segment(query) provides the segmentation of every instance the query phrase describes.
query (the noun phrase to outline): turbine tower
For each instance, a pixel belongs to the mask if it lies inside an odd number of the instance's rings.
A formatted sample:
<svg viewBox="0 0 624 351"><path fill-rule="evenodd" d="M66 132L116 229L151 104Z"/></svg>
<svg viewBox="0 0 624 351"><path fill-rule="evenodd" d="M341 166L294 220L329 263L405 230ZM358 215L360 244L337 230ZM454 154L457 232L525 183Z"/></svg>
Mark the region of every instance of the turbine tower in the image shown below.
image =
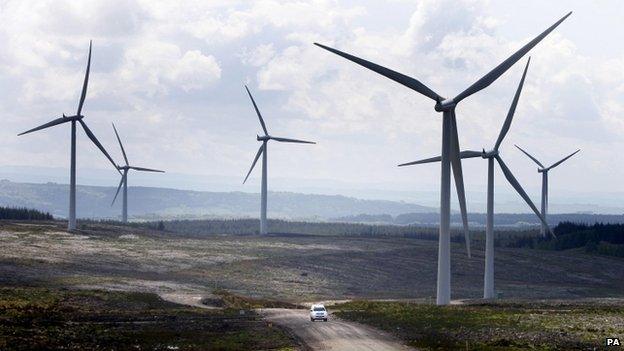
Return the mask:
<svg viewBox="0 0 624 351"><path fill-rule="evenodd" d="M461 161L459 153L460 148L458 137L455 110L456 106L465 98L489 86L569 16L571 11L496 67L454 98L446 99L416 79L338 50L316 43L316 45L382 75L419 93L435 101L434 110L443 114L442 125L440 215L437 286L437 297L436 301L438 305L445 305L450 303L450 180L451 165L452 166L466 236L467 216Z"/></svg>
<svg viewBox="0 0 624 351"><path fill-rule="evenodd" d="M538 173L542 173L542 183L541 206L541 214L545 221L542 223L541 232L544 236L547 228L548 199L548 172L552 169L556 167L580 151L580 149L565 157L564 158L548 167L543 166L543 164L534 157L524 150L517 145L515 146L537 164L541 168L538 168Z"/></svg>
<svg viewBox="0 0 624 351"><path fill-rule="evenodd" d="M493 222L494 216L494 161L496 160L501 168L507 180L524 200L538 217L544 225L546 222L536 207L503 161L499 153L499 149L502 142L509 130L523 86L530 60L530 57L525 67L523 74L500 132L493 149L489 151L464 151L460 152L460 158L464 159L468 158L481 157L488 160L487 206L486 233L484 283L484 299L494 299L494 226ZM435 162L439 162L442 158L440 156L398 165L403 166Z"/></svg>
<svg viewBox="0 0 624 351"><path fill-rule="evenodd" d="M87 66L78 108L76 114L68 117L64 114L60 117L42 125L19 134L19 136L50 127L68 122L71 122L71 127L70 186L69 206L68 227L70 231L76 229L76 122L80 123L83 129L89 138L101 151L114 166L117 167L114 161L83 120L82 110L87 91L89 77L91 58L91 52L92 44L90 40Z"/></svg>
<svg viewBox="0 0 624 351"><path fill-rule="evenodd" d="M257 140L262 142L262 143L254 159L250 169L245 178L243 184L245 183L261 155L263 156L262 163L261 202L260 227L260 234L264 235L268 233L267 220L267 148L269 140L274 140L280 142L315 144L315 142L293 139L278 137L276 137L269 135L264 121L258 108L247 86L244 86L250 98L259 119L264 135L261 136L257 135Z"/></svg>
<svg viewBox="0 0 624 351"><path fill-rule="evenodd" d="M114 124L113 122L113 128L121 149L125 164L124 166L117 165L116 168L124 173L121 174L121 179L114 198L111 204L111 207L114 203L123 184L123 194L122 217L122 222L127 223L128 216L127 195L127 186L128 172L130 169L138 171L157 172L164 173L164 171L160 170L138 167L129 165L128 159L124 148Z"/></svg>

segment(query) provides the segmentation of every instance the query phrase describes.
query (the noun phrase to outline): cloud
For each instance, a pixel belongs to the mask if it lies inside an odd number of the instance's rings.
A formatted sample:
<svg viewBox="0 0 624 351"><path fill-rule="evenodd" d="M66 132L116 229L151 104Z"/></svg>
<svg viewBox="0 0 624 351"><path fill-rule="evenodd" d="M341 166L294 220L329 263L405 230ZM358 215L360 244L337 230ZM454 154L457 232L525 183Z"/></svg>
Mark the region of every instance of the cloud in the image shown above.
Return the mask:
<svg viewBox="0 0 624 351"><path fill-rule="evenodd" d="M257 67L263 66L269 62L273 58L275 54L275 50L273 44L269 43L270 44L262 44L257 46L251 50L245 50L241 55L242 62L245 64L250 65Z"/></svg>
<svg viewBox="0 0 624 351"><path fill-rule="evenodd" d="M175 166L179 172L243 175L256 148L255 134L259 126L242 86L249 83L273 133L295 137L307 137L320 142L312 149L276 149L271 155L271 173L294 178L332 177L388 184L401 182L425 189L440 178L436 166L397 170L395 164L440 153L441 118L433 109L434 101L311 44L318 41L415 77L445 97L454 97L557 18L538 19L540 26L526 30L519 25L534 17L534 7L511 15L492 13L489 1L474 0L373 3L324 0L257 0L171 1L7 1L0 3L0 110L6 118L0 150L15 150L10 160L39 160L49 136L32 137L28 146L13 142L14 132L46 121L42 119L75 109L84 73L88 40L94 39L93 69L85 109L95 133L108 145L116 145L109 124L114 120L126 136L126 143L152 167ZM539 187L532 168L525 171L523 159L508 147L513 143L521 143L554 160L576 146L593 152L591 171L576 172L579 177L624 176L624 166L612 164L624 130L624 76L622 55L592 56L574 34L586 31L572 17L531 51L532 61L514 123L502 149L508 162L522 180ZM496 139L526 61L522 60L491 86L463 101L458 111L461 147L475 149L490 146ZM45 157L53 165L65 165L67 157L63 147ZM106 160L94 156L83 161L86 166L106 167ZM381 18L377 10L384 6L406 9ZM574 176L562 175L562 186L576 186ZM467 187L477 186L484 181L479 177L467 177ZM604 179L596 188L622 185Z"/></svg>
<svg viewBox="0 0 624 351"><path fill-rule="evenodd" d="M212 55L203 55L199 50L190 50L183 53L177 45L156 41L148 41L129 48L125 53L123 63L119 70L119 77L125 86L133 91L143 92L150 96L165 94L172 88L180 88L186 91L202 88L217 81L221 76L221 68Z"/></svg>

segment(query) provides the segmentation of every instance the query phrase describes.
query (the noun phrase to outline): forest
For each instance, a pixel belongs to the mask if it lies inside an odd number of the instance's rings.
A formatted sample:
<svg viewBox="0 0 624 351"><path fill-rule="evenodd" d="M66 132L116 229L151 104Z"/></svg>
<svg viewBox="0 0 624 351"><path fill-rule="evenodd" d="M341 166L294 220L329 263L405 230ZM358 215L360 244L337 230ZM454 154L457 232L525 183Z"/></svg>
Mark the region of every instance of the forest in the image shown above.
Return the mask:
<svg viewBox="0 0 624 351"><path fill-rule="evenodd" d="M25 208L3 207L0 206L0 219L19 220L54 220L53 216L49 212L44 212L34 209Z"/></svg>
<svg viewBox="0 0 624 351"><path fill-rule="evenodd" d="M624 224L607 224L601 223L587 224L567 222L562 222L552 229L557 237L533 237L527 236L513 239L504 246L511 247L526 247L538 249L559 251L563 250L583 248L585 252L620 257L624 257Z"/></svg>

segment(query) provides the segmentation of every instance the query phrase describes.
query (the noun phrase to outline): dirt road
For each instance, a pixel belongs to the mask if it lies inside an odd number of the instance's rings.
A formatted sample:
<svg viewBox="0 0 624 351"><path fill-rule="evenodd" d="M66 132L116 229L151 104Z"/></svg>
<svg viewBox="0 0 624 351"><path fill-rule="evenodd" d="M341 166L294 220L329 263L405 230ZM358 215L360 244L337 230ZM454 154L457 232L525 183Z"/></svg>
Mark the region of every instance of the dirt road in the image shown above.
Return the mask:
<svg viewBox="0 0 624 351"><path fill-rule="evenodd" d="M356 323L344 321L331 316L328 322L310 322L308 310L276 309L263 309L259 312L269 321L288 329L304 342L312 350L353 351L364 350L387 351L394 350L405 351L413 349L403 345L390 335L367 326Z"/></svg>

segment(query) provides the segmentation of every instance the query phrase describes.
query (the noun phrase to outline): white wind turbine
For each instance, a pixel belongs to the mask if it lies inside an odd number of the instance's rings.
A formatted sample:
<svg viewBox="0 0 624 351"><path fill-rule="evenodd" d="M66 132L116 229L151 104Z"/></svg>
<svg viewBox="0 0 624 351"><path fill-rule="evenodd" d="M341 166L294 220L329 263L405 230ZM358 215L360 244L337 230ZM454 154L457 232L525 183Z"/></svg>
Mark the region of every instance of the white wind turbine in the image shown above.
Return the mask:
<svg viewBox="0 0 624 351"><path fill-rule="evenodd" d="M489 86L569 16L570 12L516 52L457 96L451 99L446 99L416 79L368 61L346 53L317 43L314 44L399 83L435 101L434 111L443 113L442 124L441 180L440 219L437 285L437 304L441 305L450 304L451 273L450 258L450 180L451 164L453 170L467 243L469 242L467 227L467 215L460 155L460 149L456 121L455 109L458 103L467 97Z"/></svg>
<svg viewBox="0 0 624 351"><path fill-rule="evenodd" d="M257 135L257 140L262 142L262 143L254 159L250 169L245 178L243 184L245 183L261 155L263 156L262 165L261 201L260 230L260 234L264 235L268 233L267 218L267 151L268 141L273 140L280 142L315 144L315 142L293 139L278 137L276 137L269 135L264 121L258 108L247 86L244 86L250 98L259 119L264 135L261 136Z"/></svg>
<svg viewBox="0 0 624 351"><path fill-rule="evenodd" d="M486 234L485 257L484 284L484 298L489 299L494 298L494 224L494 159L498 162L507 180L535 213L544 225L546 222L536 207L502 159L499 153L499 149L502 142L510 128L516 108L523 86L530 60L530 57L525 67L523 74L500 132L493 149L489 151L464 151L460 152L460 158L464 159L468 158L481 157L488 160L487 204ZM430 158L398 165L403 166L436 162L440 162L441 156Z"/></svg>
<svg viewBox="0 0 624 351"><path fill-rule="evenodd" d="M115 134L120 146L125 163L125 166L116 166L118 170L123 171L120 182L113 200L111 206L114 204L120 190L123 185L123 193L122 216L122 220L125 224L128 219L128 198L127 194L128 178L128 171L132 169L132 170L149 172L157 172L164 173L164 171L160 170L146 168L133 166L130 166L128 160L125 150L121 141L118 133L113 122L113 127Z"/></svg>
<svg viewBox="0 0 624 351"><path fill-rule="evenodd" d="M544 236L547 229L548 198L548 172L552 169L556 167L580 151L580 149L565 157L564 158L548 167L543 166L543 164L534 157L524 150L517 145L515 146L537 164L541 168L538 168L538 173L542 173L542 183L541 206L541 214L545 221L542 223L541 232Z"/></svg>
<svg viewBox="0 0 624 351"><path fill-rule="evenodd" d="M87 66L81 94L77 111L75 115L71 116L66 116L64 114L60 117L42 125L19 134L17 135L22 135L68 122L71 122L71 126L70 177L70 191L69 202L68 225L68 230L74 230L76 227L76 122L80 123L83 129L89 138L101 151L115 167L117 170L117 165L83 120L84 116L81 114L87 91L90 70L91 56L91 50L92 46L90 41Z"/></svg>

